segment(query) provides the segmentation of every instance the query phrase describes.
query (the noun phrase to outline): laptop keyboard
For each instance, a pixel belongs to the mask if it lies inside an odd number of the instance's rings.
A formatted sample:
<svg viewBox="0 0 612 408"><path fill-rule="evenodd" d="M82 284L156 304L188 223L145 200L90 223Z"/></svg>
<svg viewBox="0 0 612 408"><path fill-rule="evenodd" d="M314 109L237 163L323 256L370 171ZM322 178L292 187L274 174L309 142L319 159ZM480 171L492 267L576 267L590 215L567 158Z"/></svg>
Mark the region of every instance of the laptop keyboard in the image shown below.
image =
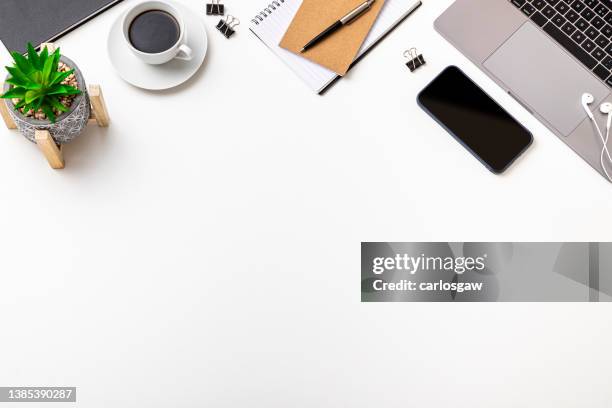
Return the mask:
<svg viewBox="0 0 612 408"><path fill-rule="evenodd" d="M612 0L509 0L519 9L563 47L603 81L612 89Z"/></svg>

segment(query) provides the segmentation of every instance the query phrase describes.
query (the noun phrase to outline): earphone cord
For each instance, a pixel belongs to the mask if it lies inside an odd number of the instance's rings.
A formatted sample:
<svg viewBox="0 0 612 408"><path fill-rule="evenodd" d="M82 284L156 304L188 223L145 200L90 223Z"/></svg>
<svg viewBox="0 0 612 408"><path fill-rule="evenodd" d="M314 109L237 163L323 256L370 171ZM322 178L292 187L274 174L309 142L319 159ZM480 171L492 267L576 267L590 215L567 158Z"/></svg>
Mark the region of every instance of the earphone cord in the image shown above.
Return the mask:
<svg viewBox="0 0 612 408"><path fill-rule="evenodd" d="M592 120L603 143L602 151L600 157L600 162L605 174L610 182L612 182L612 176L608 173L607 168L605 164L604 157L604 152L607 155L609 163L612 165L612 157L607 146L609 138L610 132L610 127L607 127L606 137L604 138L600 128L598 125L596 120Z"/></svg>

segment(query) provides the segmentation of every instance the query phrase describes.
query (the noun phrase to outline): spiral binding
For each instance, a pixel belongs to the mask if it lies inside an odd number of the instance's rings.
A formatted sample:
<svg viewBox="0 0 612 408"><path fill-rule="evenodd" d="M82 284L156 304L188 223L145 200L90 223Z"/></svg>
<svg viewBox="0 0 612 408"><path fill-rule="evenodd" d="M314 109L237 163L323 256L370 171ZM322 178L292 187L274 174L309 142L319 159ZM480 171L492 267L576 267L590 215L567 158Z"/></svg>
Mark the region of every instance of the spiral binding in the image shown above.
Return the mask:
<svg viewBox="0 0 612 408"><path fill-rule="evenodd" d="M273 13L273 11L280 7L287 0L274 0L251 20L255 25L259 25L261 21L262 22Z"/></svg>

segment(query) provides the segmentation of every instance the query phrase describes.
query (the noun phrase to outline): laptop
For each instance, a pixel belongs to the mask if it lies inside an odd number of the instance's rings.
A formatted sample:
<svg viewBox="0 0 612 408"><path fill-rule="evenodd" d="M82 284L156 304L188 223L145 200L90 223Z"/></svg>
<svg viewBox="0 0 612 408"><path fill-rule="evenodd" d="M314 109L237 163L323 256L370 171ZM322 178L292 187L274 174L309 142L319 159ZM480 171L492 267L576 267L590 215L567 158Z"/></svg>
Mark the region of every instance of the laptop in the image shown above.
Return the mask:
<svg viewBox="0 0 612 408"><path fill-rule="evenodd" d="M53 41L123 0L0 0L0 40L9 51L24 52L29 41L36 47L45 42Z"/></svg>
<svg viewBox="0 0 612 408"><path fill-rule="evenodd" d="M595 102L590 106L601 128L605 130L607 116L599 112L600 103L612 100L612 0L456 0L435 22L436 30L571 148L600 173L604 175L600 162L602 142L581 104L581 96L587 92L595 96Z"/></svg>

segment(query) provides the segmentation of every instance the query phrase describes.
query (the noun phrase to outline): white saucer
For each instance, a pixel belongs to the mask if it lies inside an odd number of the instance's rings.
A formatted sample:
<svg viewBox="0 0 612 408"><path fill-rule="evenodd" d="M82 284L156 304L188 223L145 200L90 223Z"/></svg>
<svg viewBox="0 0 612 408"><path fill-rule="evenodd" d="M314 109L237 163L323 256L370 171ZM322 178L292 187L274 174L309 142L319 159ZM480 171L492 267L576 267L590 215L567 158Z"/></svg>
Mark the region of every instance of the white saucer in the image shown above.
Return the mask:
<svg viewBox="0 0 612 408"><path fill-rule="evenodd" d="M115 21L109 33L107 49L111 61L119 76L127 82L137 87L149 90L163 90L175 87L185 82L195 74L202 64L206 56L208 41L204 23L197 13L178 3L167 1L182 11L185 22L187 45L192 48L193 58L189 61L175 59L163 65L151 65L143 62L133 54L127 45L123 36L122 24L123 14Z"/></svg>

